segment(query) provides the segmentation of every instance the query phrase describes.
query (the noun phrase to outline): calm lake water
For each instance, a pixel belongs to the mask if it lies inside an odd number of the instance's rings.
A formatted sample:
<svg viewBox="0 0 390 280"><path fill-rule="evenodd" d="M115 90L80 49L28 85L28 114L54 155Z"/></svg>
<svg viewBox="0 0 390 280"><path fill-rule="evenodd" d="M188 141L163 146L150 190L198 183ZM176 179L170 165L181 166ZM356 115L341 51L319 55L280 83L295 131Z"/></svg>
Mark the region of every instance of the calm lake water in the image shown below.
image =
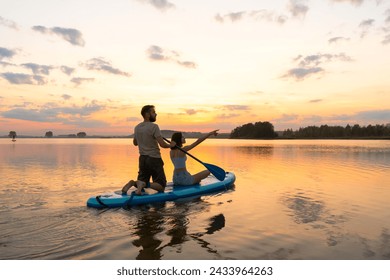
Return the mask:
<svg viewBox="0 0 390 280"><path fill-rule="evenodd" d="M14 144L8 139L0 139L0 259L289 259L390 259L390 141L286 140L231 140L209 139L193 150L193 154L205 162L214 164L235 173L237 178L234 190L179 203L174 202L123 209L96 210L86 207L86 200L91 196L121 188L129 179L136 177L138 168L138 149L131 144L131 139L18 139ZM171 178L172 168L168 150L162 150L167 178ZM204 166L189 158L187 162L189 170L193 172L202 170Z"/></svg>

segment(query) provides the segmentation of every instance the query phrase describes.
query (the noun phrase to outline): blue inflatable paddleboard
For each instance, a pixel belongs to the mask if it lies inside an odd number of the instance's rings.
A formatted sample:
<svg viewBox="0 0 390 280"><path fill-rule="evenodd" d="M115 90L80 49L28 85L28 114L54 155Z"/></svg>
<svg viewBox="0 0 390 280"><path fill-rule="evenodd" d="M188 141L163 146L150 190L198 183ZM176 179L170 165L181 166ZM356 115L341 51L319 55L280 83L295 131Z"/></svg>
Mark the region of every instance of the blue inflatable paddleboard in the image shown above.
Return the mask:
<svg viewBox="0 0 390 280"><path fill-rule="evenodd" d="M122 194L120 192L111 192L96 196L90 197L87 202L87 207L100 208L112 208L148 204L158 202L172 201L184 198L197 197L202 195L226 190L232 187L236 178L233 172L226 172L225 180L220 181L211 175L198 184L189 186L181 186L170 184L167 185L164 192L150 194L145 192L141 195L129 194Z"/></svg>

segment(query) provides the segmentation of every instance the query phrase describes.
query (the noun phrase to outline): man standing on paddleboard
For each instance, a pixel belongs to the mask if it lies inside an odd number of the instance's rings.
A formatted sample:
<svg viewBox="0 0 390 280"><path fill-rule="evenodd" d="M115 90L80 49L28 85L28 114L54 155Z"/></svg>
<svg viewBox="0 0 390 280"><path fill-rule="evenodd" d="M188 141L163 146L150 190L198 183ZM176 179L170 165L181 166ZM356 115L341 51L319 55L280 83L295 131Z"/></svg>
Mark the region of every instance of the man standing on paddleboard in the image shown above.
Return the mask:
<svg viewBox="0 0 390 280"><path fill-rule="evenodd" d="M140 195L143 188L145 187L149 187L159 192L163 192L167 182L164 170L164 163L161 157L160 148L169 148L173 147L177 144L173 141L169 144L164 141L159 126L155 123L157 115L154 105L145 105L141 111L144 121L137 125L134 130L134 135L133 144L139 148L139 168L138 177L136 183L132 180L122 188L122 192L126 193L131 186L137 186L136 194ZM150 184L150 177L152 177L153 182Z"/></svg>

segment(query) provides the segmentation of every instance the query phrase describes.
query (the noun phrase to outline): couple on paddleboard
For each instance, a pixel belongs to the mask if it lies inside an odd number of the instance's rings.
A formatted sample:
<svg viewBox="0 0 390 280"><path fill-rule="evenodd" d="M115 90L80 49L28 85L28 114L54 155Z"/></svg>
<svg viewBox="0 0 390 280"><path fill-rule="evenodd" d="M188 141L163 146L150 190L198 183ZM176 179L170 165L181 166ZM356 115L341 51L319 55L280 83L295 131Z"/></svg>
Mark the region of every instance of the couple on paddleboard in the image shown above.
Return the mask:
<svg viewBox="0 0 390 280"><path fill-rule="evenodd" d="M171 141L165 142L158 125L155 123L157 115L154 105L146 105L141 109L141 114L144 120L135 127L134 134L133 144L139 148L139 169L137 181L131 180L122 188L122 193L126 193L133 186L137 188L135 194L140 195L144 187L149 187L159 192L163 192L167 182L164 170L164 163L161 157L160 148L171 148L170 157L174 166L173 179L174 185L190 185L199 183L203 179L207 177L210 173L207 169L191 176L186 168L186 152L192 149L212 135L217 136L217 129L201 137L190 145L182 146L186 143L184 137L181 132L177 132L172 135ZM149 182L151 176L154 182Z"/></svg>

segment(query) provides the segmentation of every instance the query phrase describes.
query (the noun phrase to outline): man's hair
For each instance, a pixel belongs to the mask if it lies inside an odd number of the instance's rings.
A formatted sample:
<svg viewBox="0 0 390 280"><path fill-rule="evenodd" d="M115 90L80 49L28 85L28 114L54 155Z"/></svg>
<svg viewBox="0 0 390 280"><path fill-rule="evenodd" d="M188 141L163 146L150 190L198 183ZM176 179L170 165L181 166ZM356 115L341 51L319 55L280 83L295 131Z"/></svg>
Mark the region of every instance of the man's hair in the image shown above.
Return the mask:
<svg viewBox="0 0 390 280"><path fill-rule="evenodd" d="M146 105L142 107L141 112L141 114L144 118L145 116L145 114L149 112L149 111L156 106L153 105Z"/></svg>

